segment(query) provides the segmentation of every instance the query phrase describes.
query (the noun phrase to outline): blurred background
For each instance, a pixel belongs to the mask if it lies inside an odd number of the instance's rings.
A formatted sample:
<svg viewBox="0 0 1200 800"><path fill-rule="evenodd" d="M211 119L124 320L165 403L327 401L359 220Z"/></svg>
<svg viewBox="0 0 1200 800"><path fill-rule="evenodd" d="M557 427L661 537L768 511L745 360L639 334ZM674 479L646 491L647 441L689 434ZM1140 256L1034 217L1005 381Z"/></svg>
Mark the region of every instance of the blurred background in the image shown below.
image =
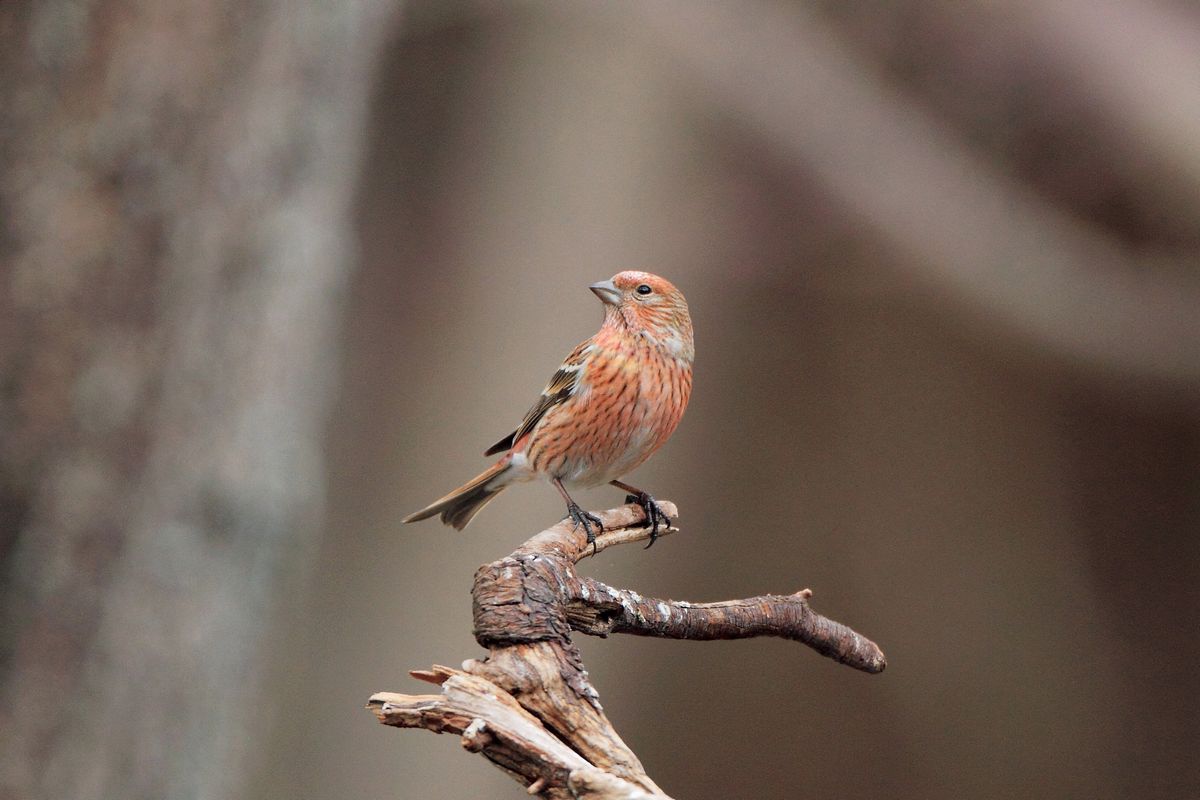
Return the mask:
<svg viewBox="0 0 1200 800"><path fill-rule="evenodd" d="M563 516L557 492L536 484L505 493L464 532L398 520L480 471L482 449L513 428L566 352L598 327L602 310L585 286L629 267L663 273L687 294L696 327L696 391L677 435L632 481L680 505L682 533L651 548L608 551L583 566L588 575L650 595L704 601L813 588L815 608L879 641L890 661L885 674L867 677L780 640L696 643L622 637L578 642L609 716L658 783L674 797L1191 797L1200 795L1200 637L1200 9L1183 2L585 3L34 0L0 5L0 798L367 798L519 797L519 786L449 737L381 728L362 706L373 691L425 692L406 671L483 655L470 634L472 572ZM584 505L614 507L621 493L596 489Z"/></svg>

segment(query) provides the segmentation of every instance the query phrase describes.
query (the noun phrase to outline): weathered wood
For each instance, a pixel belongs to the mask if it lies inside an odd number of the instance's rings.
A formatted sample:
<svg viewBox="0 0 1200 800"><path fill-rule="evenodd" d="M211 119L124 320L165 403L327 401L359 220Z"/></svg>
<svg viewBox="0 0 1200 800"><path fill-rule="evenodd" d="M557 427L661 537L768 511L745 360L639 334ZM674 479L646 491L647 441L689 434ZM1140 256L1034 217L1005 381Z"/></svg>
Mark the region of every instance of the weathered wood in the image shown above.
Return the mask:
<svg viewBox="0 0 1200 800"><path fill-rule="evenodd" d="M584 558L612 546L645 540L650 536L641 507L628 505L599 514L605 529L593 545L567 520L533 537L511 555L477 570L472 596L476 639L491 652L486 659L465 661L462 672L438 666L412 675L442 685L443 695L376 694L368 704L385 724L461 734L465 748L483 755L528 787L531 793L553 798L666 798L635 755L621 739L605 715L570 634L575 631L602 636L615 633L702 640L776 636L805 643L823 655L866 672L879 673L887 663L876 644L843 625L822 617L809 607L810 591L704 604L646 598L630 590L616 589L577 574L574 566ZM674 504L660 504L673 519L678 514ZM674 526L659 537L679 532Z"/></svg>
<svg viewBox="0 0 1200 800"><path fill-rule="evenodd" d="M369 705L383 723L400 727L421 727L436 733L451 733L461 735L464 749L481 754L529 786L540 780L545 788L558 788L559 795L547 791L547 796L563 796L571 771L589 766L586 760L545 729L539 720L521 707L510 694L484 679L458 670L436 666L430 672L414 674L422 679L441 684L441 695L404 695L380 693L370 698Z"/></svg>
<svg viewBox="0 0 1200 800"><path fill-rule="evenodd" d="M573 629L593 635L605 636L610 633L622 633L671 639L716 640L772 636L798 641L839 662L870 673L882 672L887 662L876 644L846 626L819 615L809 606L812 590L804 589L789 596L773 595L712 603L693 603L644 597L630 590L615 589L595 580L585 578L580 581L580 594L569 602L566 613Z"/></svg>

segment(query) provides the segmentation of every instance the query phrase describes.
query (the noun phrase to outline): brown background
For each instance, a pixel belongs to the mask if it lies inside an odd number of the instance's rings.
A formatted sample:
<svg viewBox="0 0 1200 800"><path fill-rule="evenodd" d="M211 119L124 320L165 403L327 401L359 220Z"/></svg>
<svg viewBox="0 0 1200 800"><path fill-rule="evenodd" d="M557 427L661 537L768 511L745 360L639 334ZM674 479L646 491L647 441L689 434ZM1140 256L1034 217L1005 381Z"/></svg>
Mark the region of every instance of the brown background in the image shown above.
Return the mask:
<svg viewBox="0 0 1200 800"><path fill-rule="evenodd" d="M706 601L812 587L817 609L875 638L890 658L885 674L866 677L783 641L684 643L620 637L579 642L608 714L662 788L675 797L1184 797L1199 793L1200 536L1200 16L1185 3L618 4L572 5L414 3L378 15L379 48L366 60L361 118L347 118L344 135L361 142L357 169L347 167L350 258L343 291L329 292L336 346L312 354L330 378L326 422L312 426L325 462L306 486L319 498L303 519L320 534L271 587L265 624L241 646L254 666L253 735L230 729L248 775L219 794L271 798L519 796L511 780L446 737L380 728L361 706L372 691L423 691L405 671L481 655L470 634L471 573L563 515L559 497L548 485L524 486L503 495L464 532L398 520L483 469L480 451L516 423L565 352L596 329L602 313L585 286L628 267L663 273L687 294L696 327L696 390L681 429L633 481L680 505L682 533L650 549L603 552L585 572L645 594ZM614 489L584 493L594 509L621 502Z"/></svg>

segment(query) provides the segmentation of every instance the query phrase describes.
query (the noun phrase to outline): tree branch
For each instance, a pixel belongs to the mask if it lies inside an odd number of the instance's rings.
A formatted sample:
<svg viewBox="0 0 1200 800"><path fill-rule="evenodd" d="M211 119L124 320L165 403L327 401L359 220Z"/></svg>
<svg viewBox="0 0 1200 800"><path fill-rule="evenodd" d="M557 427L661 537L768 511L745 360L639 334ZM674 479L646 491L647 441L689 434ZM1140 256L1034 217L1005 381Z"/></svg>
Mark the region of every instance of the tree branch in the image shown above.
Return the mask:
<svg viewBox="0 0 1200 800"><path fill-rule="evenodd" d="M808 603L813 594L808 588L787 596L769 595L745 599L701 604L644 597L633 591L614 589L598 581L586 578L581 581L581 594L566 607L573 629L593 635L605 636L609 633L622 633L671 639L720 640L769 636L798 641L839 662L870 673L880 673L886 666L885 657L876 644L846 626L826 618L812 610Z"/></svg>
<svg viewBox="0 0 1200 800"><path fill-rule="evenodd" d="M603 637L611 633L703 640L774 636L798 641L839 662L875 674L887 666L884 655L874 643L845 626L817 614L809 605L810 591L704 604L649 598L578 575L574 566L582 559L612 546L646 540L650 536L641 507L629 505L601 513L604 529L593 547L568 520L536 535L509 556L478 569L472 590L475 637L491 653L487 659L466 661L463 672L440 666L413 676L442 685L443 695L376 694L368 705L385 724L460 734L465 748L482 754L536 793L546 797L633 798L666 798L607 719L571 638L572 630ZM678 516L674 504L661 502L670 517ZM659 537L679 532L673 527Z"/></svg>

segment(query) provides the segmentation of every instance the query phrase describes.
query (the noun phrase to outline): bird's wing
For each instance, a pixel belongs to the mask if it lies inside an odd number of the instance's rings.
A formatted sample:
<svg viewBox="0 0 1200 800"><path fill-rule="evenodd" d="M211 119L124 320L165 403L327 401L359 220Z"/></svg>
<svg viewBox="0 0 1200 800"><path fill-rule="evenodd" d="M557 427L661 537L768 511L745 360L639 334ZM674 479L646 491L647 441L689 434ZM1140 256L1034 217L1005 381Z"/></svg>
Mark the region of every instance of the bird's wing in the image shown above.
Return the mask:
<svg viewBox="0 0 1200 800"><path fill-rule="evenodd" d="M589 339L576 347L566 358L544 389L535 405L531 408L515 431L494 444L485 451L484 455L488 456L511 449L515 443L532 430L550 409L568 399L576 390L588 353L592 350L593 344Z"/></svg>

